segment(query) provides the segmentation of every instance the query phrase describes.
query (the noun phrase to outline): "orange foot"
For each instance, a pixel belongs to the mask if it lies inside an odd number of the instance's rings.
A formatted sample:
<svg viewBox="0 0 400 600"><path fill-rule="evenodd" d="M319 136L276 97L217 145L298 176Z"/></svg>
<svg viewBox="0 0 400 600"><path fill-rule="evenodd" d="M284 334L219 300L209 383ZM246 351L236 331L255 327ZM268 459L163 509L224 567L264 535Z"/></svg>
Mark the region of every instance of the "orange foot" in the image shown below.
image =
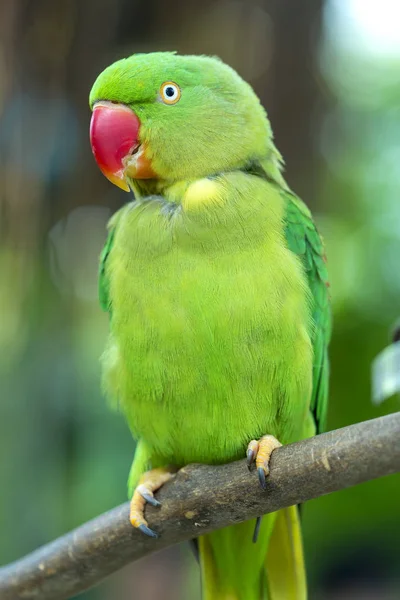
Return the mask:
<svg viewBox="0 0 400 600"><path fill-rule="evenodd" d="M148 536L157 538L158 534L148 527L148 523L144 517L144 512L145 504L148 503L156 507L162 506L160 502L154 498L154 493L173 477L175 473L173 473L170 467L161 467L145 472L140 479L132 497L130 505L130 521L133 527L138 529Z"/></svg>
<svg viewBox="0 0 400 600"><path fill-rule="evenodd" d="M269 473L269 464L272 453L275 449L283 445L272 435L265 435L259 439L261 440L253 440L248 444L247 453L247 462L249 469L254 462L256 463L260 484L263 489L266 489L266 477Z"/></svg>

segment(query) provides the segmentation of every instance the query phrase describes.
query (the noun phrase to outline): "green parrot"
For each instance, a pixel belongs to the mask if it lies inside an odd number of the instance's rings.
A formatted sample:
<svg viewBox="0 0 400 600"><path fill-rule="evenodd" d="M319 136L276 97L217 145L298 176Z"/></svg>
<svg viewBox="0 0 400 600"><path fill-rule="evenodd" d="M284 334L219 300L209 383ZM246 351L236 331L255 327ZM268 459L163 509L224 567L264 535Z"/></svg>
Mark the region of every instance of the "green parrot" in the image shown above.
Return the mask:
<svg viewBox="0 0 400 600"><path fill-rule="evenodd" d="M103 383L107 396L121 407L137 444L128 484L131 501L131 523L147 535L156 536L144 518L145 502L158 505L153 493L187 463L221 464L247 456L248 464L255 463L261 484L264 488L271 454L276 447L312 436L323 427L327 406L328 382L328 346L331 325L327 273L323 245L307 207L290 190L282 175L282 158L276 149L267 115L251 87L231 68L216 58L161 52L135 55L112 64L99 75L90 93L92 151L102 172L114 183L134 195L110 220L108 238L101 256L99 290L101 307L110 314L110 336L102 359ZM307 593L299 520L296 506L199 537L198 544L204 600L305 600Z"/></svg>

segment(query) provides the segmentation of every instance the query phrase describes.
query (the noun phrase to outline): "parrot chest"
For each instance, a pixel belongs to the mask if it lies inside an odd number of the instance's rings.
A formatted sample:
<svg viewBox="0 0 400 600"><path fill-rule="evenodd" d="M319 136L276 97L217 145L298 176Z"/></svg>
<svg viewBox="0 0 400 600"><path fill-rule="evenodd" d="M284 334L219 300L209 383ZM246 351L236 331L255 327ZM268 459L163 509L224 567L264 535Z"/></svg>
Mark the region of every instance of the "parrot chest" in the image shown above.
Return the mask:
<svg viewBox="0 0 400 600"><path fill-rule="evenodd" d="M157 202L149 202L129 209L116 235L109 267L113 311L110 344L104 360L104 377L106 388L118 397L133 434L144 439L161 460L181 465L188 462L222 462L242 457L249 440L270 432L286 443L304 436L311 393L312 353L309 332L311 326L306 286L300 263L283 243L281 223L268 218L268 208L263 205L255 219L225 220L212 221L210 216L199 219Z"/></svg>

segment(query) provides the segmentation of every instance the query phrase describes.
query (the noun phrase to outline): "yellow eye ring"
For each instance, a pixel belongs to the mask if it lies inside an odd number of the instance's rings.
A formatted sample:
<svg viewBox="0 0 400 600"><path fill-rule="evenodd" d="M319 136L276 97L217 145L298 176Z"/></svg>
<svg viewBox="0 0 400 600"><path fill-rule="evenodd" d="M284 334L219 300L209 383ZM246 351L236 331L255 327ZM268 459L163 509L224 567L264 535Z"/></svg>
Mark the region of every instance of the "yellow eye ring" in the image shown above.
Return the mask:
<svg viewBox="0 0 400 600"><path fill-rule="evenodd" d="M175 83L171 81L167 81L161 85L160 91L160 95L163 102L170 105L175 104L178 102L181 96L181 91L179 86Z"/></svg>

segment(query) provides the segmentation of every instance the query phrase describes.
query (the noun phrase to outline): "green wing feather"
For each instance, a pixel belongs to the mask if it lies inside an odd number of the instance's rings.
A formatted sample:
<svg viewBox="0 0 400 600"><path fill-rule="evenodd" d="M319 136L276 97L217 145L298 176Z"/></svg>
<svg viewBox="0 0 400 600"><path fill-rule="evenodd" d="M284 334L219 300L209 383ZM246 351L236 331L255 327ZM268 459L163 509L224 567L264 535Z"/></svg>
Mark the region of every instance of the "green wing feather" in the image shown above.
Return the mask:
<svg viewBox="0 0 400 600"><path fill-rule="evenodd" d="M113 245L116 228L122 212L127 207L125 206L112 216L107 225L108 235L104 246L100 255L99 268L98 289L100 306L105 312L109 312L111 315L111 301L109 293L109 280L106 268L107 260Z"/></svg>
<svg viewBox="0 0 400 600"><path fill-rule="evenodd" d="M313 301L312 313L314 324L312 339L314 353L313 374L313 386L311 404L311 409L318 433L324 430L326 419L328 403L329 369L328 347L331 334L332 322L329 293L328 291L329 285L324 246L313 220L311 213L306 205L294 194L287 188L285 182L277 177L272 178L268 174L267 164L256 161L248 164L244 170L253 175L262 177L274 185L278 184L286 203L286 238L289 249L300 257L305 269Z"/></svg>
<svg viewBox="0 0 400 600"><path fill-rule="evenodd" d="M322 240L313 221L310 211L302 201L290 192L282 191L287 202L286 223L286 237L289 249L301 258L306 272L313 300L312 312L314 323L314 329L312 338L314 353L313 376L313 388L311 404L311 410L314 416L318 433L324 429L326 418L328 399L329 363L327 351L331 333L331 314L328 288L329 286L324 248Z"/></svg>

